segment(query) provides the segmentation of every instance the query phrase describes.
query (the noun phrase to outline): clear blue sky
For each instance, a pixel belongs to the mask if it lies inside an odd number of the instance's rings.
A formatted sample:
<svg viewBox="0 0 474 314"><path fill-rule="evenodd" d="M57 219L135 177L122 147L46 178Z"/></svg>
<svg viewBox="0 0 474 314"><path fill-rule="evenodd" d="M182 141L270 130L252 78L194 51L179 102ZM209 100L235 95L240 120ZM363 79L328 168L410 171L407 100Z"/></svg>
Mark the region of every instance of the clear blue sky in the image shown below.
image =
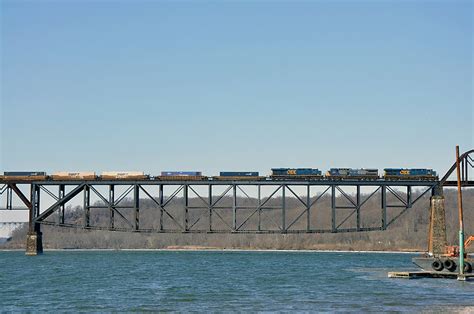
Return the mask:
<svg viewBox="0 0 474 314"><path fill-rule="evenodd" d="M455 144L460 144L462 149L473 148L473 54L472 3L468 1L391 1L345 2L315 1L293 2L248 1L244 2L74 1L1 1L1 149L0 170L86 171L139 170L154 174L162 170L200 170L210 175L222 170L256 170L267 174L271 167L315 167L326 170L330 167L431 167L443 173L453 161Z"/></svg>

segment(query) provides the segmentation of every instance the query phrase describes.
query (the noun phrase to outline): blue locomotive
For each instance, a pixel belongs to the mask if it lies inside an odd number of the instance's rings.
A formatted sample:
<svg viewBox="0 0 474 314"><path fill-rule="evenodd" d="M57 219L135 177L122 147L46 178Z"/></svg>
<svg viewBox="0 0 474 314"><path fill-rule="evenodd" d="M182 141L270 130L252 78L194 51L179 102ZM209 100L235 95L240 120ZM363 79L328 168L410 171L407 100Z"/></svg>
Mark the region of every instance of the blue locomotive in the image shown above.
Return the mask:
<svg viewBox="0 0 474 314"><path fill-rule="evenodd" d="M384 168L384 178L387 180L401 180L405 179L412 180L438 180L437 172L432 169L416 168L411 169L403 168Z"/></svg>
<svg viewBox="0 0 474 314"><path fill-rule="evenodd" d="M271 169L272 173L270 177L273 179L290 179L301 178L305 179L318 178L322 178L322 173L319 169L307 168L273 168Z"/></svg>
<svg viewBox="0 0 474 314"><path fill-rule="evenodd" d="M352 179L371 180L375 180L379 178L378 169L369 169L363 168L359 169L349 168L331 168L326 174L326 179L334 179L338 180L343 179Z"/></svg>

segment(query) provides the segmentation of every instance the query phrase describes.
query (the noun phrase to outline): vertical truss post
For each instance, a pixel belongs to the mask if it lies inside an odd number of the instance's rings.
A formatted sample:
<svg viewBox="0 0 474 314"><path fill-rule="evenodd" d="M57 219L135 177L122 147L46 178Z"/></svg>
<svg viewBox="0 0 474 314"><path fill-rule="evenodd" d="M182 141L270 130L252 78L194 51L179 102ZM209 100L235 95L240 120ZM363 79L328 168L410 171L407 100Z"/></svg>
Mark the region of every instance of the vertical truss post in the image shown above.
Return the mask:
<svg viewBox="0 0 474 314"><path fill-rule="evenodd" d="M381 228L382 230L386 230L387 224L387 203L386 186L384 185L382 186L381 195L381 203L382 211L381 224Z"/></svg>
<svg viewBox="0 0 474 314"><path fill-rule="evenodd" d="M139 209L140 211L139 202L139 186L140 185L136 184L134 186L134 196L135 222L135 230L139 231Z"/></svg>
<svg viewBox="0 0 474 314"><path fill-rule="evenodd" d="M188 186L186 183L183 188L183 193L184 209L183 207L184 213L183 217L184 219L184 231L187 232L188 230L189 212L188 205L189 207L188 190Z"/></svg>
<svg viewBox="0 0 474 314"><path fill-rule="evenodd" d="M38 217L40 213L40 188L38 185L34 184L34 193L35 195L34 202L32 202L32 206L34 210L34 218ZM39 232L40 224L35 224L35 231L38 232Z"/></svg>
<svg viewBox="0 0 474 314"><path fill-rule="evenodd" d="M463 181L466 181L467 184L468 179L469 181L468 170L469 166L469 162L468 158L470 158L469 154L468 156L465 157L465 159L463 159L463 162L465 167L463 177Z"/></svg>
<svg viewBox="0 0 474 314"><path fill-rule="evenodd" d="M163 231L163 216L164 212L163 207L164 201L163 188L163 184L160 184L159 187L159 199L160 213L159 226L159 230L162 231Z"/></svg>
<svg viewBox="0 0 474 314"><path fill-rule="evenodd" d="M286 185L283 184L282 189L282 225L282 231L285 232L286 232L286 194L285 196Z"/></svg>
<svg viewBox="0 0 474 314"><path fill-rule="evenodd" d="M12 203L12 198L13 192L11 188L12 187L7 187L6 192L6 208L7 210L11 210L13 208Z"/></svg>
<svg viewBox="0 0 474 314"><path fill-rule="evenodd" d="M331 186L331 228L332 232L337 232L336 223L336 188L334 184L332 185Z"/></svg>
<svg viewBox="0 0 474 314"><path fill-rule="evenodd" d="M360 231L360 224L361 220L360 213L360 185L357 185L356 188L356 225L357 231Z"/></svg>
<svg viewBox="0 0 474 314"><path fill-rule="evenodd" d="M208 195L208 201L209 205L208 209L209 213L209 223L208 230L211 231L212 231L212 214L213 210L212 201L212 184L209 184Z"/></svg>
<svg viewBox="0 0 474 314"><path fill-rule="evenodd" d="M307 213L306 217L307 219L307 223L306 230L309 231L310 231L311 228L310 223L310 215L311 203L310 190L310 186L308 183L307 188L306 206Z"/></svg>
<svg viewBox="0 0 474 314"><path fill-rule="evenodd" d="M411 186L407 186L407 199L406 204L407 202L407 208L411 208L412 206L412 191Z"/></svg>
<svg viewBox="0 0 474 314"><path fill-rule="evenodd" d="M108 206L110 213L109 227L110 229L114 229L114 190L115 186L113 185L109 185L109 206Z"/></svg>
<svg viewBox="0 0 474 314"><path fill-rule="evenodd" d="M64 224L65 220L64 218L65 212L65 206L63 203L59 208L58 219L58 223L60 224ZM64 184L60 184L59 187L58 199L60 200L64 197L65 193L65 186ZM85 211L85 208L84 209Z"/></svg>
<svg viewBox="0 0 474 314"><path fill-rule="evenodd" d="M29 209L29 233L33 233L34 231L34 209L32 205ZM30 189L30 197L31 203L33 206L35 196L34 192L35 186L34 188L34 184L31 184Z"/></svg>
<svg viewBox="0 0 474 314"><path fill-rule="evenodd" d="M232 222L233 220L232 227L233 231L236 231L237 225L237 188L236 184L233 185L232 204L232 216L233 214Z"/></svg>
<svg viewBox="0 0 474 314"><path fill-rule="evenodd" d="M90 227L90 187L87 185L85 185L84 188L84 198L83 202L84 218L84 228L86 228ZM64 215L63 218L64 220Z"/></svg>
<svg viewBox="0 0 474 314"><path fill-rule="evenodd" d="M40 195L40 187L35 184L31 184L30 196L31 200L31 205L32 205L29 212L29 231L30 233L39 232L40 230L40 224L36 223L35 220L39 215Z"/></svg>
<svg viewBox="0 0 474 314"><path fill-rule="evenodd" d="M257 187L257 192L258 204L257 202L258 210L258 231L261 231L261 211L262 213L261 204L261 187L260 183Z"/></svg>

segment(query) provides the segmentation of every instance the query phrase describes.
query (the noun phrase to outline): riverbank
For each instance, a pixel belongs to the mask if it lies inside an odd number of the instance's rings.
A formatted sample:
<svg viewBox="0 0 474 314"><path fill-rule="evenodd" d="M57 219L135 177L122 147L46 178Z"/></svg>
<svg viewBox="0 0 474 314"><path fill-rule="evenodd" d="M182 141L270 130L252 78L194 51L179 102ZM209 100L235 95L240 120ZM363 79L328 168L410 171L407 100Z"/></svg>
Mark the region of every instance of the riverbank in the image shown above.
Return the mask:
<svg viewBox="0 0 474 314"><path fill-rule="evenodd" d="M222 252L302 252L309 253L313 252L336 253L374 253L381 254L379 253L396 254L402 253L409 254L421 254L424 252L417 250L382 250L384 251L376 250L340 250L318 249L261 249L233 248L198 247L194 246L188 247L185 246L181 247L176 247L172 247L155 249L76 249L72 248L56 249L45 249L44 252L105 252L109 251L114 252L118 251L129 252L158 252L162 251L166 252L181 251L199 251ZM0 252L23 252L24 249L0 249Z"/></svg>

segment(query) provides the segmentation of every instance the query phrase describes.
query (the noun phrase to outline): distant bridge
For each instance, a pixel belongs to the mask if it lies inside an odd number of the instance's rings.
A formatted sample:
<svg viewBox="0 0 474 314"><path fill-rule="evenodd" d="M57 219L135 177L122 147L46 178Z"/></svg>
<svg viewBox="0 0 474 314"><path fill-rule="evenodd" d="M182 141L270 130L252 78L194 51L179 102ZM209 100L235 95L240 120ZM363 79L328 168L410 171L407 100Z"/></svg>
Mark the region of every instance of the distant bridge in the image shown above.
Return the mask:
<svg viewBox="0 0 474 314"><path fill-rule="evenodd" d="M330 233L384 230L426 195L441 195L444 186L456 186L456 181L448 180L455 169L455 163L439 181L410 180L328 180L323 178L308 180L231 180L193 181L183 180L157 181L153 180L121 181L116 180L4 182L0 184L0 195L6 194L6 207L0 210L27 210L29 214L29 231L37 248L41 245L41 225L53 225L63 227L96 230L161 233ZM469 170L473 168L474 149L460 155L462 187L474 187L474 181L469 180ZM313 226L311 216L321 211L320 204L323 199L328 200L330 217L326 226ZM377 197L380 202L379 220L376 225L364 221L364 217L373 221L373 213L370 218L362 215L363 209ZM83 205L75 211L75 219L67 222L66 207L75 203ZM150 205L156 214L156 221L141 220L143 210L150 210ZM99 211L108 215L108 222L100 221L92 214ZM291 200L297 204L298 210L289 212L287 204ZM20 200L24 207L14 207L13 195ZM29 186L29 197L23 193L25 186ZM361 189L370 189L370 193L361 193ZM47 197L51 204L41 201ZM165 190L171 192L165 196Z"/></svg>

